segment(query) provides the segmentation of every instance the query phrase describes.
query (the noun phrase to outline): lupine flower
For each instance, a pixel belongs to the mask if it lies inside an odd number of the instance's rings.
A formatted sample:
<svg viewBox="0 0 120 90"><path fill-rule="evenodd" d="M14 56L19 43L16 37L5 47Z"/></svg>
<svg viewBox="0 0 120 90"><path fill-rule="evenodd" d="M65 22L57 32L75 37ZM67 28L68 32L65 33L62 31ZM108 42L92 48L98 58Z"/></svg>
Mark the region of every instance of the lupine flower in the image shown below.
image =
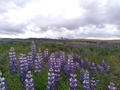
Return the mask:
<svg viewBox="0 0 120 90"><path fill-rule="evenodd" d="M84 74L84 78L83 85L83 90L90 90L90 83L89 72L86 70Z"/></svg>
<svg viewBox="0 0 120 90"><path fill-rule="evenodd" d="M88 85L83 85L83 90L91 90L90 86ZM87 81L86 82L87 84Z"/></svg>
<svg viewBox="0 0 120 90"><path fill-rule="evenodd" d="M103 67L98 64L97 67L97 69L101 76L105 75L104 74L104 70L105 72L104 68L105 67Z"/></svg>
<svg viewBox="0 0 120 90"><path fill-rule="evenodd" d="M89 62L88 65L88 70L91 70L91 62Z"/></svg>
<svg viewBox="0 0 120 90"><path fill-rule="evenodd" d="M91 68L93 74L95 75L97 71L96 67L94 62L93 61Z"/></svg>
<svg viewBox="0 0 120 90"><path fill-rule="evenodd" d="M60 75L61 67L61 63L59 59L58 60L57 58L56 63L54 63L54 69L55 79L56 87L59 82Z"/></svg>
<svg viewBox="0 0 120 90"><path fill-rule="evenodd" d="M92 90L96 90L96 82L95 77L92 77L91 80L91 88Z"/></svg>
<svg viewBox="0 0 120 90"><path fill-rule="evenodd" d="M24 83L25 85L25 89L28 90L34 90L34 80L32 78L31 71L28 71L27 75L26 73L26 78Z"/></svg>
<svg viewBox="0 0 120 90"><path fill-rule="evenodd" d="M28 67L29 71L32 71L33 63L33 61L32 52L29 52L27 58L28 63Z"/></svg>
<svg viewBox="0 0 120 90"><path fill-rule="evenodd" d="M16 58L16 54L13 47L11 47L9 54L9 58L10 62L9 63L9 70L11 74L16 74L17 72L17 67Z"/></svg>
<svg viewBox="0 0 120 90"><path fill-rule="evenodd" d="M100 72L99 72L102 77L104 74L104 67L100 67Z"/></svg>
<svg viewBox="0 0 120 90"><path fill-rule="evenodd" d="M84 78L84 70L85 69L81 68L80 73L80 83L83 84Z"/></svg>
<svg viewBox="0 0 120 90"><path fill-rule="evenodd" d="M48 62L49 68L54 68L54 64L56 61L56 59L54 53L52 53Z"/></svg>
<svg viewBox="0 0 120 90"><path fill-rule="evenodd" d="M27 57L24 53L23 57L24 61L24 69L26 73L28 72L29 68L28 67L29 65L28 64Z"/></svg>
<svg viewBox="0 0 120 90"><path fill-rule="evenodd" d="M31 50L33 63L34 63L34 62L36 58L36 52L37 54L36 46L34 41L32 41Z"/></svg>
<svg viewBox="0 0 120 90"><path fill-rule="evenodd" d="M76 60L80 65L81 63L81 58L77 53L76 55Z"/></svg>
<svg viewBox="0 0 120 90"><path fill-rule="evenodd" d="M36 42L32 41L31 50L32 54L35 55L36 55L37 52L35 43Z"/></svg>
<svg viewBox="0 0 120 90"><path fill-rule="evenodd" d="M52 68L50 68L48 74L48 82L46 90L54 90L55 88L55 76L54 72Z"/></svg>
<svg viewBox="0 0 120 90"><path fill-rule="evenodd" d="M80 64L81 68L84 68L84 62L81 58L81 60Z"/></svg>
<svg viewBox="0 0 120 90"><path fill-rule="evenodd" d="M44 52L44 61L48 62L49 57L48 56L48 50L47 48Z"/></svg>
<svg viewBox="0 0 120 90"><path fill-rule="evenodd" d="M34 63L35 67L35 71L33 72L37 73L40 73L42 68L41 65L42 57L39 52L38 54L37 52L36 58Z"/></svg>
<svg viewBox="0 0 120 90"><path fill-rule="evenodd" d="M65 68L65 72L67 76L67 78L70 78L70 74L72 74L74 70L74 67L73 58L70 54L68 57L68 61L66 67Z"/></svg>
<svg viewBox="0 0 120 90"><path fill-rule="evenodd" d="M86 68L89 69L89 61L87 57L85 61L86 64Z"/></svg>
<svg viewBox="0 0 120 90"><path fill-rule="evenodd" d="M64 69L65 59L65 53L61 51L60 50L60 54L59 58L60 56L61 66L62 71Z"/></svg>
<svg viewBox="0 0 120 90"><path fill-rule="evenodd" d="M24 69L24 62L23 55L22 53L19 57L19 61L20 67L19 65L20 71L20 80L23 85L24 79L25 81L25 76L26 76L24 72L25 72Z"/></svg>
<svg viewBox="0 0 120 90"><path fill-rule="evenodd" d="M21 54L19 58L20 66L20 75L21 87L24 87L24 83L26 76L26 75L28 71L28 65L27 58L25 54Z"/></svg>
<svg viewBox="0 0 120 90"><path fill-rule="evenodd" d="M40 47L37 54L38 55L41 57L42 60L42 53Z"/></svg>
<svg viewBox="0 0 120 90"><path fill-rule="evenodd" d="M54 73L54 84L51 86L54 86L54 88L58 86L57 85L59 81L60 73L62 64L61 66L61 62L59 58L55 57L55 55L56 54L52 53L48 62L49 67L50 68L54 71L51 72ZM49 70L50 70L51 69L49 69ZM50 77L50 76L49 75L49 77Z"/></svg>
<svg viewBox="0 0 120 90"><path fill-rule="evenodd" d="M115 83L110 82L110 85L108 85L108 90L117 90L117 89L114 84Z"/></svg>
<svg viewBox="0 0 120 90"><path fill-rule="evenodd" d="M78 62L75 63L76 70L80 70L80 66Z"/></svg>
<svg viewBox="0 0 120 90"><path fill-rule="evenodd" d="M71 76L69 79L69 90L76 90L77 88L77 81L76 76L78 75L73 74L69 75Z"/></svg>
<svg viewBox="0 0 120 90"><path fill-rule="evenodd" d="M7 90L6 86L5 79L6 78L2 77L2 72L0 70L0 90Z"/></svg>

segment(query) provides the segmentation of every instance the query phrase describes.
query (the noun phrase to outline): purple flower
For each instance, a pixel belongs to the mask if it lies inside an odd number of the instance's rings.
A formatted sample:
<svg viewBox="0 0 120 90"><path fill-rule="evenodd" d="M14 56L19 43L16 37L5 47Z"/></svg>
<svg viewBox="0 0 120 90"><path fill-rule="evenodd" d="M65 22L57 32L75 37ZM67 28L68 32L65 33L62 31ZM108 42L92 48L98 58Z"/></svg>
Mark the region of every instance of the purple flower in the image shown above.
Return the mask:
<svg viewBox="0 0 120 90"><path fill-rule="evenodd" d="M84 78L84 70L85 69L81 68L80 73L80 83L83 84Z"/></svg>
<svg viewBox="0 0 120 90"><path fill-rule="evenodd" d="M117 90L117 89L114 84L115 83L110 82L110 85L108 85L108 90Z"/></svg>
<svg viewBox="0 0 120 90"><path fill-rule="evenodd" d="M40 52L41 51L39 51L36 56L34 63L35 67L35 71L33 72L38 73L40 73L42 68L41 65L42 60L42 56Z"/></svg>
<svg viewBox="0 0 120 90"><path fill-rule="evenodd" d="M55 76L54 72L52 68L50 68L48 74L48 81L46 90L54 90L55 88Z"/></svg>
<svg viewBox="0 0 120 90"><path fill-rule="evenodd" d="M49 57L48 54L48 50L47 48L44 52L44 61L48 62Z"/></svg>
<svg viewBox="0 0 120 90"><path fill-rule="evenodd" d="M93 61L91 68L93 74L95 75L97 71L97 69L94 62Z"/></svg>
<svg viewBox="0 0 120 90"><path fill-rule="evenodd" d="M95 77L92 77L91 80L91 88L92 90L96 90L96 82Z"/></svg>
<svg viewBox="0 0 120 90"><path fill-rule="evenodd" d="M6 78L2 77L2 72L0 70L0 90L7 90L6 86L5 79Z"/></svg>
<svg viewBox="0 0 120 90"><path fill-rule="evenodd" d="M68 81L69 85L69 90L76 90L77 88L77 81L76 76L78 75L73 74L69 75L71 76L69 79L69 83Z"/></svg>
<svg viewBox="0 0 120 90"><path fill-rule="evenodd" d="M26 73L26 78L24 82L25 86L25 89L28 90L34 90L34 81L31 74L31 71L28 71L27 75Z"/></svg>
<svg viewBox="0 0 120 90"><path fill-rule="evenodd" d="M9 54L9 61L10 59L9 64L9 70L11 74L16 74L17 72L17 67L16 58L16 54L13 47L11 47Z"/></svg>
<svg viewBox="0 0 120 90"><path fill-rule="evenodd" d="M86 70L84 74L84 78L83 85L83 90L90 90L90 83L89 72Z"/></svg>

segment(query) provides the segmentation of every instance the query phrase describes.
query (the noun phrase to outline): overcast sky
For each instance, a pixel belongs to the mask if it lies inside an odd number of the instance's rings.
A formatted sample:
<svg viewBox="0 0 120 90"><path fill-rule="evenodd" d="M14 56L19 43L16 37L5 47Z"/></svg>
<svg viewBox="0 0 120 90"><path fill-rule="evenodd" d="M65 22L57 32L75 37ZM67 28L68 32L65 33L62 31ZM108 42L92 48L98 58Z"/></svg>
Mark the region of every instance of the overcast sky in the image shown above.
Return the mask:
<svg viewBox="0 0 120 90"><path fill-rule="evenodd" d="M61 37L68 38L72 38L101 39L120 39L120 0L0 0L0 37L5 38L27 38L31 37L42 38L57 38Z"/></svg>

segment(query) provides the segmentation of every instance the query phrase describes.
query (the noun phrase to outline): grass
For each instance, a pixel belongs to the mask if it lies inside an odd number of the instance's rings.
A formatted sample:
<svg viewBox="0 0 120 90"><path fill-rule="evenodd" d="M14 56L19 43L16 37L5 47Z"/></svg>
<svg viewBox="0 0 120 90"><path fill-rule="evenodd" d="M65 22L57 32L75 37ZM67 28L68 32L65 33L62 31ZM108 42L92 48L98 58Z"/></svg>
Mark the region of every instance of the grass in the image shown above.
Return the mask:
<svg viewBox="0 0 120 90"><path fill-rule="evenodd" d="M102 60L104 59L106 62L111 68L111 72L108 76L108 74L104 74L104 75L103 79L98 73L97 75L97 79L100 79L100 85L97 86L97 90L106 90L108 85L111 81L115 83L115 84L118 89L116 90L120 90L120 49L118 48L100 48L90 47L86 48L82 47L76 48L78 49L69 46L65 46L58 44L38 44L40 43L36 44L38 50L39 46L40 47L42 51L48 48L50 53L52 52L59 51L61 50L67 52L65 53L73 54L75 55L76 53L81 56L84 61L86 58L86 57L90 60L88 61L95 62L97 64L101 64ZM8 54L9 52L10 47L14 47L16 52L17 58L18 58L20 53L27 53L30 49L30 47L31 43L25 43L27 42L19 43L21 42L14 43L10 42L6 42L6 43L0 45L0 70L2 71L3 75L3 77L5 77L8 90L25 90L20 88L19 75L19 71L17 74L13 75L10 74L8 70L9 64ZM33 74L33 77L35 86L35 90L44 90L46 89L47 81L47 74L48 68L46 68L44 61L42 64L43 69L41 73L39 74ZM64 73L63 72L61 73L60 82L56 90L68 90L68 86L66 81L66 77ZM78 86L78 90L81 90L82 88L82 86L79 81L80 77L80 71L77 71L76 69L75 73L77 74ZM18 60L17 61L18 63Z"/></svg>

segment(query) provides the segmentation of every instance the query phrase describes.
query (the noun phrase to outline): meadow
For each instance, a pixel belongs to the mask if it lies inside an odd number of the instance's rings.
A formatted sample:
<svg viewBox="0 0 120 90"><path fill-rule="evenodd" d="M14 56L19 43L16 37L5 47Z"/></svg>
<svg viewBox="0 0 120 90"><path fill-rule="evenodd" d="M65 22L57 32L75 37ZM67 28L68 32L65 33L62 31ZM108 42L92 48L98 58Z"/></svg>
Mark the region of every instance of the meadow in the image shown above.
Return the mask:
<svg viewBox="0 0 120 90"><path fill-rule="evenodd" d="M96 47L92 46L88 47L80 47L82 46L77 47L73 47L70 45L59 44L53 43L37 43L35 42L37 52L38 51L40 47L43 58L44 56L44 50L47 48L49 52L48 55L49 58L51 54L52 53L62 51L66 53L68 55L72 55L73 57L73 62L78 62L76 58L76 55L80 56L80 57L84 62L84 64L87 57L88 59L91 63L94 62L97 67L97 63L98 64L102 65L102 60L104 59L106 63L107 66L110 66L110 72L108 75L105 71L103 76L101 76L97 70L96 76L96 80L100 80L100 84L97 84L96 89L97 90L108 90L108 86L112 81L117 89L118 90L120 90L120 48L116 47L108 46L99 47L99 45ZM7 42L0 44L0 71L1 71L3 75L2 75L5 79L7 90L25 90L25 88L21 88L20 76L19 63L19 59L20 53L27 54L31 49L31 42ZM47 65L44 59L42 59L41 66L42 68L40 73L36 74L34 72L34 67L31 74L33 75L34 85L35 90L46 90L48 81L48 77L49 67L47 67ZM11 74L9 71L9 52L11 47L14 47L16 53L17 61L17 67L18 69L16 74ZM64 70L62 71L61 69L59 80L59 82L57 86L54 90L68 90L69 88L69 87L66 74L65 74ZM77 90L83 90L83 86L80 82L80 68L73 70L73 73L77 75L76 77L77 81ZM89 72L91 78L93 74L92 71L89 71ZM63 68L62 66L62 69L64 69L67 62L67 60ZM65 58L67 59L69 58ZM86 68L85 69L86 71Z"/></svg>

